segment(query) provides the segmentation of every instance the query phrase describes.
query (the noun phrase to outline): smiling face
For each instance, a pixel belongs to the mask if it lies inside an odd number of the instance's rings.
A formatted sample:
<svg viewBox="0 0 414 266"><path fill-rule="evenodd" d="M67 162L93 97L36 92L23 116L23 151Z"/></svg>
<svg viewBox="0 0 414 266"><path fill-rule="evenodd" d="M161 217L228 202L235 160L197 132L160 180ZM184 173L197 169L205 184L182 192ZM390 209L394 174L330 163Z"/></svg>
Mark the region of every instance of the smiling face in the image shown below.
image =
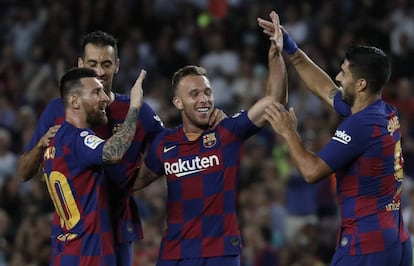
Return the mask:
<svg viewBox="0 0 414 266"><path fill-rule="evenodd" d="M191 130L194 133L204 130L208 127L208 122L211 114L214 108L214 99L209 81L207 77L202 75L188 75L179 80L173 101L173 103L177 109L181 111L184 127Z"/></svg>
<svg viewBox="0 0 414 266"><path fill-rule="evenodd" d="M119 70L119 60L116 56L116 53L114 47L107 45L95 45L89 42L84 49L84 57L78 57L78 67L84 67L92 69L97 73L98 79L103 84L105 92L109 95L112 89L112 84L114 76Z"/></svg>
<svg viewBox="0 0 414 266"><path fill-rule="evenodd" d="M108 121L105 110L108 104L109 99L106 93L104 92L103 87L99 80L96 78L82 78L80 81L84 88L80 97L80 103L83 108L88 125L93 127L105 125Z"/></svg>

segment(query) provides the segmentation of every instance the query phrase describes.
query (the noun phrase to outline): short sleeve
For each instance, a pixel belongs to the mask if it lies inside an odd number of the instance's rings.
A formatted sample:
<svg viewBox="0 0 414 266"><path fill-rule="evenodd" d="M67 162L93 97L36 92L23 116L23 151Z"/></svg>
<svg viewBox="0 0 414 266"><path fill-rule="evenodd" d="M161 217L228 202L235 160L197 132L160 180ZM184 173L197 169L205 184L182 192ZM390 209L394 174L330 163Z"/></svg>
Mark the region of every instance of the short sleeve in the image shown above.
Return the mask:
<svg viewBox="0 0 414 266"><path fill-rule="evenodd" d="M162 138L165 135L161 132L154 140L148 150L145 159L145 164L147 167L149 169L154 173L157 175L163 175L164 173L164 168L160 159L158 155L158 148L162 145L160 145Z"/></svg>
<svg viewBox="0 0 414 266"><path fill-rule="evenodd" d="M362 153L365 149L365 147L369 141L370 137L370 130L364 125L354 116L347 118L340 124L332 138L322 150L318 152L318 156L327 163L330 168L335 171L343 167L352 161Z"/></svg>
<svg viewBox="0 0 414 266"><path fill-rule="evenodd" d="M91 131L87 130L84 130L75 136L75 145L76 155L80 162L84 163L86 166L101 165L103 164L102 156L103 148L105 141L97 136Z"/></svg>

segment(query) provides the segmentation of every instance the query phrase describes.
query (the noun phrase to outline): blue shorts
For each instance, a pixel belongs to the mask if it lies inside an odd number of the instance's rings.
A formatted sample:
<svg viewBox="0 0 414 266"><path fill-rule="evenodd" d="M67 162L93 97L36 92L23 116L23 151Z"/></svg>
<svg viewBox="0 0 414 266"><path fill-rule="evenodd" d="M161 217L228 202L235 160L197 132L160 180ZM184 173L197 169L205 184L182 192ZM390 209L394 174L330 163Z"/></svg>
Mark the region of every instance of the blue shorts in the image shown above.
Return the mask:
<svg viewBox="0 0 414 266"><path fill-rule="evenodd" d="M131 266L132 264L132 262L133 242L127 242L125 243L117 243L115 246L115 252L117 264L115 265L120 266Z"/></svg>
<svg viewBox="0 0 414 266"><path fill-rule="evenodd" d="M215 266L219 265L232 266L240 266L240 255L236 255L232 256L215 257L205 258L184 259L176 260L158 260L157 264L155 265L160 266Z"/></svg>
<svg viewBox="0 0 414 266"><path fill-rule="evenodd" d="M336 252L331 262L331 266L350 266L348 265L357 266L373 265L378 266L413 266L412 246L411 241L409 238L408 240L393 248L385 251L365 255L361 255L353 256L341 254L338 252Z"/></svg>

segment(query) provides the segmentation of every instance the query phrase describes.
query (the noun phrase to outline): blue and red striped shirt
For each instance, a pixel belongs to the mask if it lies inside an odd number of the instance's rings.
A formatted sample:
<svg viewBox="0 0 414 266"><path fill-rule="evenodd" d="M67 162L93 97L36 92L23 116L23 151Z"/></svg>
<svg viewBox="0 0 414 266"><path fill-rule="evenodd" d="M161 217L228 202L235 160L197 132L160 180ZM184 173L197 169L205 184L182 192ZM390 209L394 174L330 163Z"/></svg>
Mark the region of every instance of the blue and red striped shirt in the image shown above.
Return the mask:
<svg viewBox="0 0 414 266"><path fill-rule="evenodd" d="M350 107L341 101L342 93L335 95L334 106L338 113L346 117L340 124L331 140L318 154L336 174L337 182L337 197L342 221L338 246L346 253L350 255L361 255L384 251L408 239L409 234L403 222L401 211L401 197L403 173L403 158L401 146L401 132L396 108L386 103L382 100L378 100L357 113L351 115Z"/></svg>
<svg viewBox="0 0 414 266"><path fill-rule="evenodd" d="M114 227L115 239L120 243L141 239L143 236L141 222L137 204L137 200L132 191L136 172L141 161L141 157L148 144L152 141L157 134L163 130L162 122L148 104L144 102L141 108L137 124L136 134L130 148L121 162L115 165L105 166L105 173L109 178L107 178L108 188L110 188L109 198L112 223ZM61 124L64 120L64 106L61 98L56 98L49 103L43 112L39 120L35 131L30 142L25 148L26 152L30 151L47 131L52 125ZM129 109L129 97L115 93L115 100L107 107L108 124L94 130L98 136L104 139L108 139L120 126L123 122ZM59 229L59 220L55 217L52 223L52 244L54 241L54 237L60 234Z"/></svg>
<svg viewBox="0 0 414 266"><path fill-rule="evenodd" d="M90 130L77 128L64 121L61 127L45 152L42 166L44 171L44 179L60 222L60 234L56 236L56 249L50 265L116 265L113 230L109 214L108 197L105 179L102 166L102 151L104 144L104 140L99 138Z"/></svg>
<svg viewBox="0 0 414 266"><path fill-rule="evenodd" d="M169 260L210 257L240 254L242 246L236 211L237 192L239 181L240 162L243 142L259 130L247 117L247 111L221 121L219 125L213 130L204 131L198 139L191 141L187 139L182 126L164 131L154 141L145 160L146 165L150 170L159 175L166 175L168 191L167 214L167 229L163 237L160 250L160 259Z"/></svg>

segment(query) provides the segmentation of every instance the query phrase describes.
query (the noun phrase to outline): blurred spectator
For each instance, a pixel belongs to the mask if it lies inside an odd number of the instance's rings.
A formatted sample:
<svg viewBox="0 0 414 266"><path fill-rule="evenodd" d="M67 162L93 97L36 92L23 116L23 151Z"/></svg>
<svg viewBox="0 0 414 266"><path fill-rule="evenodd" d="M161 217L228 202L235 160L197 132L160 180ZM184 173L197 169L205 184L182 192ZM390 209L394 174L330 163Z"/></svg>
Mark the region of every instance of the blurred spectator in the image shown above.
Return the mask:
<svg viewBox="0 0 414 266"><path fill-rule="evenodd" d="M10 244L10 238L9 240L10 235L7 234L9 231L10 220L7 214L4 210L0 208L0 266L7 266L10 258L11 249Z"/></svg>
<svg viewBox="0 0 414 266"><path fill-rule="evenodd" d="M17 166L17 156L10 150L11 146L11 135L9 131L3 128L0 128L0 187L8 176L10 176L14 174L16 170Z"/></svg>
<svg viewBox="0 0 414 266"><path fill-rule="evenodd" d="M10 36L13 47L15 58L22 61L27 60L30 56L32 45L34 41L40 32L47 18L47 10L41 7L32 7L25 5L20 5L15 11L15 19L14 24L10 30Z"/></svg>

